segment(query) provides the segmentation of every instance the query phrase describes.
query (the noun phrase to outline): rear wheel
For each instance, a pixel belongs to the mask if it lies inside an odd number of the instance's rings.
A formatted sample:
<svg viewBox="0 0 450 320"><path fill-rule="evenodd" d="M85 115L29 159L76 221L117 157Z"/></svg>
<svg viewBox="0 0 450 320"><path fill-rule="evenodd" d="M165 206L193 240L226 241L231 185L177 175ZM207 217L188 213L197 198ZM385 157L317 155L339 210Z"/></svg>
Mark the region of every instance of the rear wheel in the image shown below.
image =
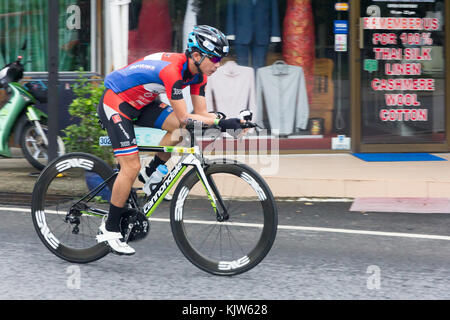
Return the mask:
<svg viewBox="0 0 450 320"><path fill-rule="evenodd" d="M48 163L48 147L45 143L40 131L34 122L27 122L21 134L20 141L20 145L24 156L32 166L41 171ZM57 155L60 156L64 154L65 152L64 144L61 137L57 136ZM41 123L42 130L48 139L48 129L47 125Z"/></svg>
<svg viewBox="0 0 450 320"><path fill-rule="evenodd" d="M83 153L70 153L56 159L41 173L34 187L32 199L32 217L35 228L41 240L50 251L62 259L75 263L88 263L101 258L111 251L105 243L97 243L96 236L103 216L108 212L110 191L114 182L115 175L111 167L102 160L92 155ZM98 186L103 184L105 186L97 193L93 190ZM87 175L94 175L94 180L88 180Z"/></svg>
<svg viewBox="0 0 450 320"><path fill-rule="evenodd" d="M209 166L205 171L208 181L215 190L215 200L218 192L223 200L228 218L221 222L217 216L206 193L204 186L195 170L191 170L180 182L174 194L171 206L171 225L174 238L181 251L194 265L207 272L218 275L233 275L248 271L262 261L271 248L276 237L277 225L277 208L272 194L268 186L260 176L248 166L239 164L221 164L217 163ZM222 206L217 202L218 210L223 211Z"/></svg>

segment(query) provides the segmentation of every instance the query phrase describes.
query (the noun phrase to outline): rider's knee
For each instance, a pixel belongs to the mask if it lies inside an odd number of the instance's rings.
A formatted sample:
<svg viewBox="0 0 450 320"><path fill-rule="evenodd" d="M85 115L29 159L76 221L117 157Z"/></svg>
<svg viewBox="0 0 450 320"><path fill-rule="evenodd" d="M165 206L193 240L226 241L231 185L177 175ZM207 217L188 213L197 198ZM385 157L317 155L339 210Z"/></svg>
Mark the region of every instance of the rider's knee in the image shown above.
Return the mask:
<svg viewBox="0 0 450 320"><path fill-rule="evenodd" d="M141 165L139 157L135 157L137 158L130 159L121 162L121 168L120 170L125 172L126 173L131 176L137 176L139 172L141 169Z"/></svg>
<svg viewBox="0 0 450 320"><path fill-rule="evenodd" d="M171 113L164 122L162 126L162 129L170 133L172 133L176 130L180 128L181 124L180 122L174 113Z"/></svg>

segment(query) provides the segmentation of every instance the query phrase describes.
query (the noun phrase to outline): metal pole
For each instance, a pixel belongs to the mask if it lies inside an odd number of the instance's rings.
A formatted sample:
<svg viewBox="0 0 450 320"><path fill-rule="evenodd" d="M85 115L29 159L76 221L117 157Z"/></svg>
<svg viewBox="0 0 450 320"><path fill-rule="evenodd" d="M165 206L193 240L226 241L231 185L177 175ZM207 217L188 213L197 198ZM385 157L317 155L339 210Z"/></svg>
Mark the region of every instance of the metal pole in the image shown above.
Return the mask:
<svg viewBox="0 0 450 320"><path fill-rule="evenodd" d="M48 150L49 162L57 157L57 137L59 133L58 108L58 90L57 86L58 82L58 71L59 39L58 31L59 27L58 19L59 15L59 0L49 0L48 19L48 106L47 104L48 112L48 122L49 148Z"/></svg>

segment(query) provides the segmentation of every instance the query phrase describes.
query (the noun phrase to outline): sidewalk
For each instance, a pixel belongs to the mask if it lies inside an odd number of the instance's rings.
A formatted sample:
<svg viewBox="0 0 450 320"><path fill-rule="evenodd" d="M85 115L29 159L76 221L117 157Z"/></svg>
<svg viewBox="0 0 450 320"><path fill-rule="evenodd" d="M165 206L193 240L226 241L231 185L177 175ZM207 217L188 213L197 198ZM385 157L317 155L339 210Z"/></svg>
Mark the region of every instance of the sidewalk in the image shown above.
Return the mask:
<svg viewBox="0 0 450 320"><path fill-rule="evenodd" d="M366 162L357 158L350 154L309 154L307 155L291 155L281 156L279 173L275 176L266 176L267 181L276 195L280 197L346 197L350 198L367 197L410 197L433 198L450 198L450 158L450 154L435 154L448 161L391 162Z"/></svg>
<svg viewBox="0 0 450 320"><path fill-rule="evenodd" d="M271 188L276 198L326 197L341 198L387 197L392 198L398 197L415 198L450 198L450 154L437 154L437 156L444 158L449 161L392 162L366 162L355 157L350 154L318 154L282 155L277 158L264 157L260 158L237 157L238 160L245 162L262 174ZM0 192L32 193L38 172L21 156L20 149L13 152L14 158L6 159L0 157Z"/></svg>

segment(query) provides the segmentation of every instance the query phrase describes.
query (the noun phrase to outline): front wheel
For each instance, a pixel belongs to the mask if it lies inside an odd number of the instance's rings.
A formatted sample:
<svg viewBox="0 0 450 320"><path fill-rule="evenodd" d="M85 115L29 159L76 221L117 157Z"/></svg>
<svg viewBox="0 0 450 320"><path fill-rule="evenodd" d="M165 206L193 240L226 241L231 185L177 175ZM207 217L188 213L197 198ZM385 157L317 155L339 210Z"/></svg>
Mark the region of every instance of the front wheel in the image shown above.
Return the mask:
<svg viewBox="0 0 450 320"><path fill-rule="evenodd" d="M204 187L195 169L191 170L180 182L175 192L172 200L170 217L172 232L176 242L182 252L194 265L207 272L217 275L235 275L250 270L263 260L273 245L276 236L277 226L277 210L275 201L269 187L257 172L245 165L237 163L212 163L204 169L209 183L215 192L214 198L221 197L224 207L217 202L217 207L221 212L225 210L228 217L223 221L219 220Z"/></svg>
<svg viewBox="0 0 450 320"><path fill-rule="evenodd" d="M32 166L41 171L48 163L48 147L45 143L42 134L43 131L48 140L48 128L46 124L41 123L42 132L40 130L34 122L27 122L21 134L20 139L20 145L24 156ZM57 136L57 155L60 156L64 154L65 150L64 144L61 137Z"/></svg>

